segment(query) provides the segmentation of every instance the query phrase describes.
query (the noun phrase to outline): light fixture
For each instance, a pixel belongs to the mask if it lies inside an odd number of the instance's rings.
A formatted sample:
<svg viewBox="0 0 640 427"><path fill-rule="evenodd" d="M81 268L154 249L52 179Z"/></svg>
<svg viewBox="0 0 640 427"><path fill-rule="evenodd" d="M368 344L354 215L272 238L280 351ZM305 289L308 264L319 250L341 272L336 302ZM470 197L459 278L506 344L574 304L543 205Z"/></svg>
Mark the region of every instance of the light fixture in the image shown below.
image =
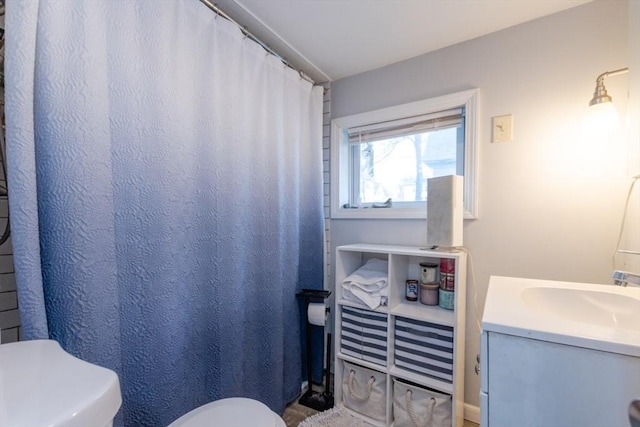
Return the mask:
<svg viewBox="0 0 640 427"><path fill-rule="evenodd" d="M599 75L596 80L596 86L593 97L589 103L589 110L588 115L585 119L585 126L586 130L598 132L618 129L619 123L619 118L611 97L608 94L604 84L605 77L620 75L628 72L629 68L623 68L617 70L605 72Z"/></svg>

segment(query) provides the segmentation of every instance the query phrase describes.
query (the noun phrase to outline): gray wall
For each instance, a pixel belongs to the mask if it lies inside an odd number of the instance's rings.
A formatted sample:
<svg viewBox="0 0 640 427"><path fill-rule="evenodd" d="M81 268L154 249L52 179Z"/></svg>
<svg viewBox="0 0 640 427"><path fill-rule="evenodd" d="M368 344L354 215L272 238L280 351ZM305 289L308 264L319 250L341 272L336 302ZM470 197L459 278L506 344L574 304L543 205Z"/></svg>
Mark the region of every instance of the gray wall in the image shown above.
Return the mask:
<svg viewBox="0 0 640 427"><path fill-rule="evenodd" d="M474 259L468 277L465 403L478 406L479 379L474 372L475 358L479 350L479 326L490 275L499 275L610 284L611 256L615 246L630 176L634 173L627 165L640 164L640 158L630 159L630 144L626 130L622 129L609 137L593 140L581 133L581 120L594 89L596 76L605 71L626 67L629 63L628 39L629 5L627 1L597 1L383 68L332 82L331 116L335 118L474 88L480 88L479 143L479 219L464 221L464 240ZM359 242L422 245L427 241L425 220L335 220L331 222L331 254L338 245ZM499 144L490 143L491 116L514 114L514 142ZM622 117L626 114L629 74L607 80L607 87ZM629 243L639 247L638 237L628 237Z"/></svg>

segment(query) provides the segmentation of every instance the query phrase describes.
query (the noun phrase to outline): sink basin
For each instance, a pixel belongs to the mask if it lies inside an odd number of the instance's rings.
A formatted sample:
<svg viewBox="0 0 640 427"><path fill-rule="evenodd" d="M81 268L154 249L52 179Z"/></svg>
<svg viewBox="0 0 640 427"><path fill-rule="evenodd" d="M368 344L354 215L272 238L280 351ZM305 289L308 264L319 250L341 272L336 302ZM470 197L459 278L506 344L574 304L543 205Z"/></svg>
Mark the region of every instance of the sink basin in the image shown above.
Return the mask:
<svg viewBox="0 0 640 427"><path fill-rule="evenodd" d="M482 321L483 330L491 331L528 338L631 356L640 357L640 287L628 287L522 278L491 276Z"/></svg>
<svg viewBox="0 0 640 427"><path fill-rule="evenodd" d="M589 324L597 326L620 328L633 331L640 329L640 301L629 296L600 291L581 289L575 289L544 287L533 287L522 290L522 300L530 307L556 317L567 320Z"/></svg>
<svg viewBox="0 0 640 427"><path fill-rule="evenodd" d="M640 288L522 278L491 276L483 313L481 347L481 414L485 414L482 426L571 426L592 427L615 426L640 427L640 403L629 403L640 397Z"/></svg>

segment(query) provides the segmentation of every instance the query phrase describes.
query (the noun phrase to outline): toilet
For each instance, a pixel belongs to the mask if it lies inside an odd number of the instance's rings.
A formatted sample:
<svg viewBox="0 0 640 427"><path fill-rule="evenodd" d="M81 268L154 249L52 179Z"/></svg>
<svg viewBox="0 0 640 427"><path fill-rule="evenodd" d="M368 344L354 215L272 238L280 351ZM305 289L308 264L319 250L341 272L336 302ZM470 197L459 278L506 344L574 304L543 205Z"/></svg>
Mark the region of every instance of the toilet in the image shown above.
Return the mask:
<svg viewBox="0 0 640 427"><path fill-rule="evenodd" d="M262 403L252 399L244 398L226 398L203 405L187 413L169 425L168 427L208 427L212 426L231 427L286 427L284 420Z"/></svg>
<svg viewBox="0 0 640 427"><path fill-rule="evenodd" d="M112 427L114 418L122 403L118 377L113 371L81 360L65 352L55 340L34 340L0 345L0 426L97 427ZM212 402L199 407L178 418L168 427L286 427L284 421L264 404L248 398L229 398Z"/></svg>
<svg viewBox="0 0 640 427"><path fill-rule="evenodd" d="M113 419L122 402L118 376L112 371L78 359L65 352L55 340L34 340L0 345L0 426L16 426L33 427L38 426L61 427L111 427Z"/></svg>

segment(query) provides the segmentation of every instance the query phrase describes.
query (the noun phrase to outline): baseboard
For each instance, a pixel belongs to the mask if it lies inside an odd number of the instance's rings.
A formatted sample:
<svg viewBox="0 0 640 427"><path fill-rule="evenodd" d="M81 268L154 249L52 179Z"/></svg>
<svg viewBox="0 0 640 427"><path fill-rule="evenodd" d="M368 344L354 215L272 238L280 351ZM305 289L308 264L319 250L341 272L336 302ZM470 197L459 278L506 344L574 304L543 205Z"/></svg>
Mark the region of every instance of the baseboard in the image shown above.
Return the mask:
<svg viewBox="0 0 640 427"><path fill-rule="evenodd" d="M477 406L472 405L465 403L464 406L464 418L477 424L480 424L480 408Z"/></svg>

